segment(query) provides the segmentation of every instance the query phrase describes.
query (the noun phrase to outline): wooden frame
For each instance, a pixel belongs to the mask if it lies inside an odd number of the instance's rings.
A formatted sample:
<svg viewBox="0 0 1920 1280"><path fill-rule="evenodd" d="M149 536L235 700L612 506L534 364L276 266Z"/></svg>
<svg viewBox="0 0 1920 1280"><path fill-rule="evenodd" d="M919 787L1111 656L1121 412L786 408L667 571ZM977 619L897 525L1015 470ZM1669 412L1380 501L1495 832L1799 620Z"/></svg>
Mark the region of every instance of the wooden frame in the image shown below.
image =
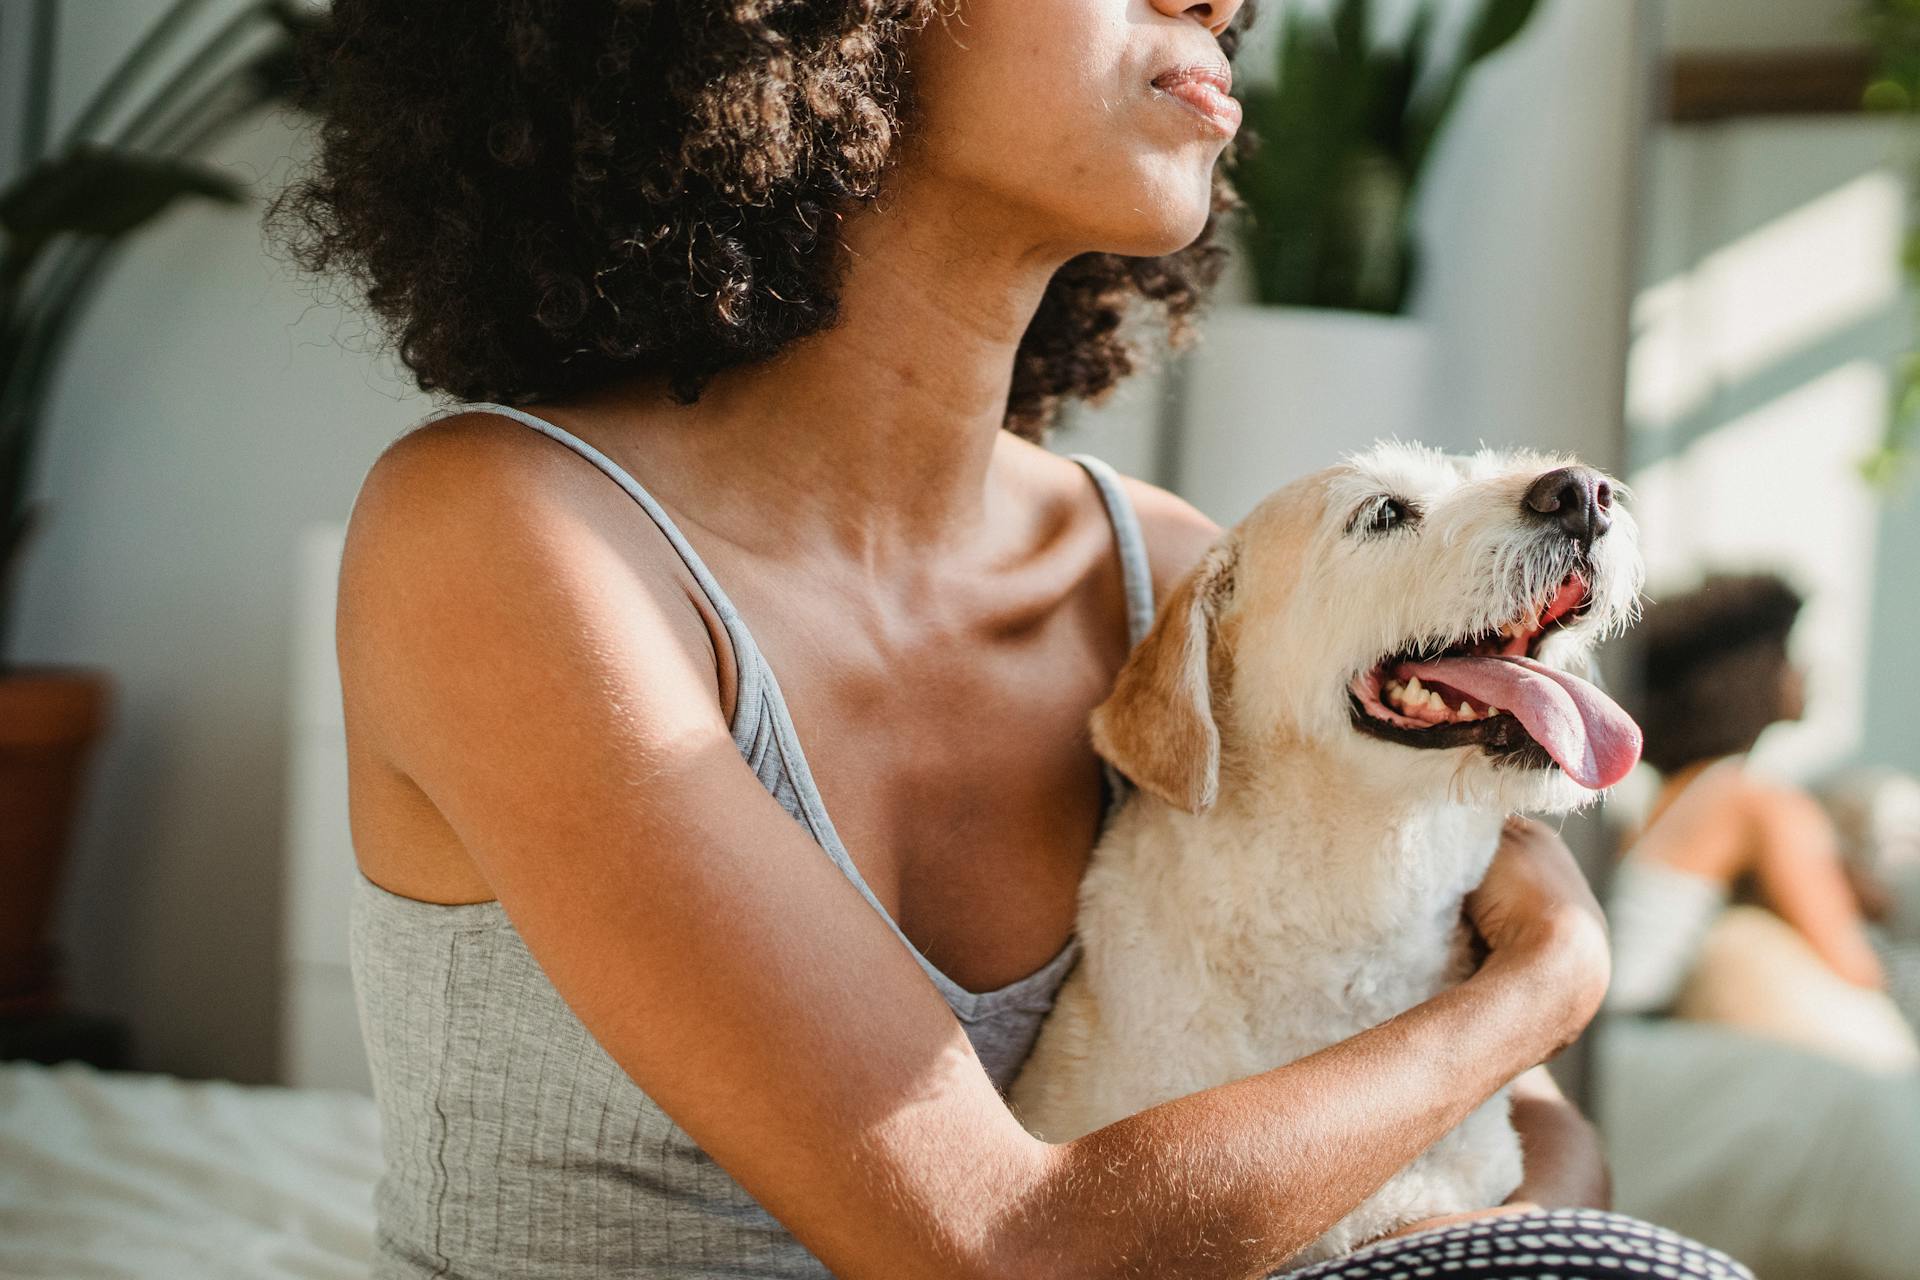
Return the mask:
<svg viewBox="0 0 1920 1280"><path fill-rule="evenodd" d="M1698 122L1759 115L1853 113L1862 109L1862 96L1873 69L1872 55L1864 48L1841 47L1828 50L1737 53L1680 54L1668 64L1666 118L1674 122Z"/></svg>

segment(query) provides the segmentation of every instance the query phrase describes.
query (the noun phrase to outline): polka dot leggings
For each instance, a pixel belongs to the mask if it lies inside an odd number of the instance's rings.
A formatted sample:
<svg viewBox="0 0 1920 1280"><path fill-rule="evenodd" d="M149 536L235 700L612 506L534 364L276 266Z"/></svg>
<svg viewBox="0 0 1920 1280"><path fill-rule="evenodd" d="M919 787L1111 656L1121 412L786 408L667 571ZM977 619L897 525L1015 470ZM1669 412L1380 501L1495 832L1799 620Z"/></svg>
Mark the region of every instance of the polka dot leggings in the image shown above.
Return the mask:
<svg viewBox="0 0 1920 1280"><path fill-rule="evenodd" d="M1368 1245L1347 1256L1284 1273L1285 1280L1414 1280L1429 1277L1471 1277L1475 1280L1711 1280L1755 1280L1751 1271L1725 1254L1663 1228L1621 1215L1593 1210L1543 1210L1479 1219Z"/></svg>

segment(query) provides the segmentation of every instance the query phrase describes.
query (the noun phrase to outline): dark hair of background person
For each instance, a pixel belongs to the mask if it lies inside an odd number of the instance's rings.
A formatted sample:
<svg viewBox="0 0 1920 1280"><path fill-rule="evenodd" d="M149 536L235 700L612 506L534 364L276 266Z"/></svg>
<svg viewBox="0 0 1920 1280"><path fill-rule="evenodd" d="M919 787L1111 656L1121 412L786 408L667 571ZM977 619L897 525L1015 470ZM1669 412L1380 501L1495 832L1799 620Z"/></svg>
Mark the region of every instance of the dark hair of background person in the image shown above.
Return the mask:
<svg viewBox="0 0 1920 1280"><path fill-rule="evenodd" d="M1642 662L1639 720L1645 736L1644 758L1664 775L1692 764L1749 750L1765 728L1788 713L1782 699L1790 663L1787 639L1805 600L1787 581L1772 573L1710 575L1698 589L1649 604L1636 631Z"/></svg>
<svg viewBox="0 0 1920 1280"><path fill-rule="evenodd" d="M763 359L834 322L844 264L835 230L840 217L875 196L913 118L904 55L910 35L951 8L951 0L497 0L335 0L331 24L303 45L301 106L318 118L315 162L268 206L268 238L306 271L351 281L423 391L519 405L562 396L638 373L665 373L675 398L690 404L715 372ZM1005 427L1038 439L1069 398L1097 398L1148 360L1153 318L1174 347L1190 340L1193 316L1225 264L1217 223L1238 202L1216 166L1212 215L1192 246L1157 259L1089 252L1056 273L1018 349ZM1249 3L1220 43L1230 57L1254 6Z"/></svg>

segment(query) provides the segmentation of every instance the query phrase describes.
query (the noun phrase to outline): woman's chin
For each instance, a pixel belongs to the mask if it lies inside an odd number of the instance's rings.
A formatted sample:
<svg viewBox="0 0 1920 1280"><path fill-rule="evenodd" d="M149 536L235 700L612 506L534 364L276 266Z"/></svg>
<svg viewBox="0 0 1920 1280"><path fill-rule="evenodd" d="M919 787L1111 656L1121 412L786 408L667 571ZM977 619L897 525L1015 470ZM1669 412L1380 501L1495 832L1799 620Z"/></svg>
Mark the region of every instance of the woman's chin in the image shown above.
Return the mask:
<svg viewBox="0 0 1920 1280"><path fill-rule="evenodd" d="M1163 200L1156 203L1143 203L1128 210L1132 216L1124 223L1103 228L1102 233L1094 237L1101 251L1129 257L1158 257L1176 253L1190 246L1204 231L1210 210L1208 203L1176 202Z"/></svg>
<svg viewBox="0 0 1920 1280"><path fill-rule="evenodd" d="M1204 231L1211 211L1212 174L1210 169L1198 175L1187 173L1155 175L1158 180L1141 184L1130 199L1104 201L1109 211L1123 216L1103 237L1106 251L1127 256L1154 257L1175 253L1191 245Z"/></svg>

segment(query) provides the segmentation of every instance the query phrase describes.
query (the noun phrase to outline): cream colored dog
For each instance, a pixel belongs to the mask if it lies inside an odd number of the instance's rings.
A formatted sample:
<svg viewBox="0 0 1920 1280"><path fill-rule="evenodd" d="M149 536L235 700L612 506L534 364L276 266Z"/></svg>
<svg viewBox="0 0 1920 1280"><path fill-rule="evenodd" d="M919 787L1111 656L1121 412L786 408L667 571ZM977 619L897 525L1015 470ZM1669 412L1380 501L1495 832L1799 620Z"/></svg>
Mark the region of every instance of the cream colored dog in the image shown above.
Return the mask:
<svg viewBox="0 0 1920 1280"><path fill-rule="evenodd" d="M1091 723L1097 748L1141 788L1114 819L1082 882L1078 927L1084 950L1009 1097L1014 1111L1035 1135L1064 1141L1171 1098L1266 1071L1381 1023L1465 977L1473 964L1461 899L1486 873L1505 813L1572 810L1624 775L1639 756L1639 730L1607 696L1578 676L1595 641L1631 620L1642 577L1634 527L1605 476L1562 459L1490 451L1468 458L1388 443L1279 491L1223 536L1170 596ZM1520 1152L1503 1090L1292 1261L1296 1266L1334 1256L1413 1220L1499 1204L1521 1180Z"/></svg>

